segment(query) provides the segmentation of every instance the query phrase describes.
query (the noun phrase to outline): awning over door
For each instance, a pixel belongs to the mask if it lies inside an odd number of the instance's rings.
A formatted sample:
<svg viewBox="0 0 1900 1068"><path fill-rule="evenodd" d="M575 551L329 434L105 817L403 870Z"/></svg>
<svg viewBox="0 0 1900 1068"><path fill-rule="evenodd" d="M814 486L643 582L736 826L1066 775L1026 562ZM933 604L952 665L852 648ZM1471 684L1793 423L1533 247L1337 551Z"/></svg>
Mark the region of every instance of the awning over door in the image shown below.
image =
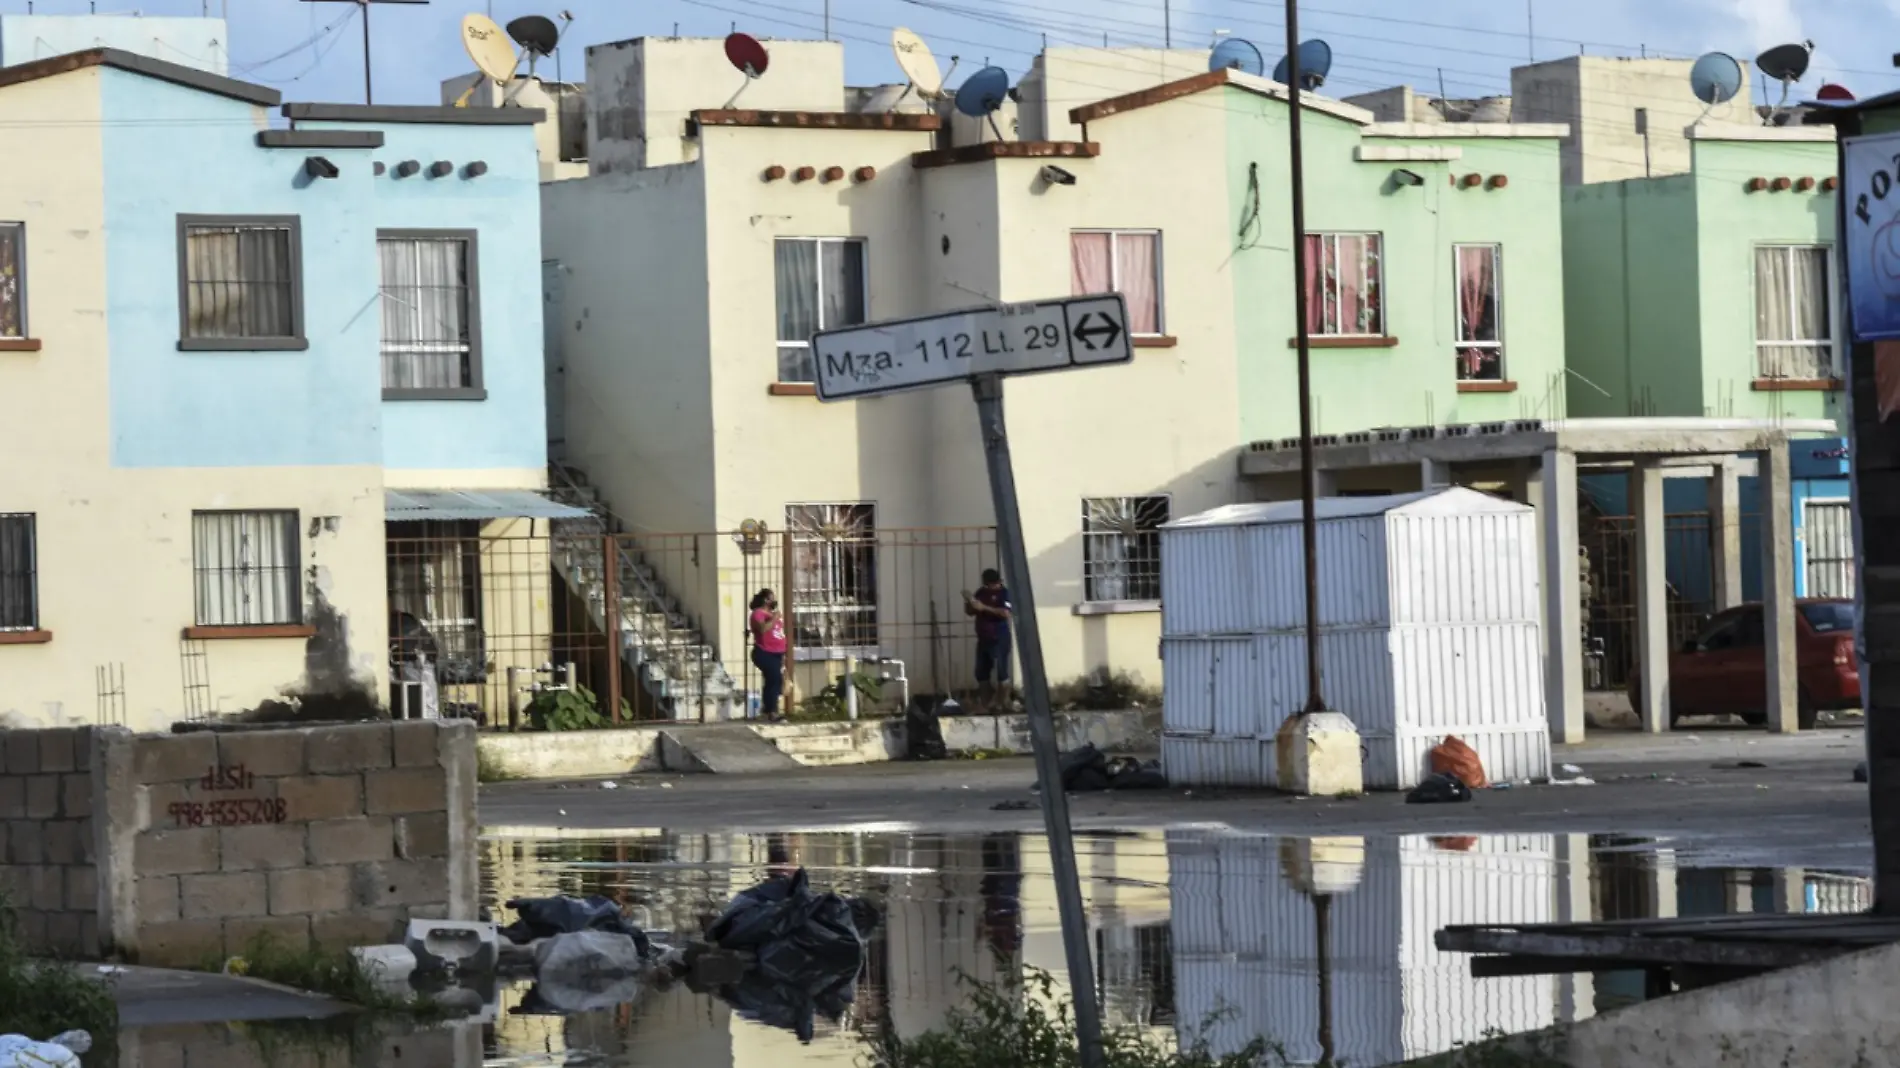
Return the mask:
<svg viewBox="0 0 1900 1068"><path fill-rule="evenodd" d="M477 520L512 518L581 518L591 514L584 509L556 502L535 491L515 489L473 490L407 490L385 489L386 522Z"/></svg>

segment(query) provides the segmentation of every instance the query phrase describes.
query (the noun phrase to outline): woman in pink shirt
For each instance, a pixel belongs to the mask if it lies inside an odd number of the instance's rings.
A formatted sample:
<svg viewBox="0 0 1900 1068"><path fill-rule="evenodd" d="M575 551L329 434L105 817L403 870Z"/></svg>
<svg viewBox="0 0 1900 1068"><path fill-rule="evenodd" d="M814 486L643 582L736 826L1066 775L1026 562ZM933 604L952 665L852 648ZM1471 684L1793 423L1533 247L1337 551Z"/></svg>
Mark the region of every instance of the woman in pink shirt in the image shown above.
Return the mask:
<svg viewBox="0 0 1900 1068"><path fill-rule="evenodd" d="M787 643L782 620L773 591L769 588L760 590L751 600L749 625L753 640L752 661L762 675L761 711L764 718L771 721L780 720L778 706L783 690L783 676Z"/></svg>

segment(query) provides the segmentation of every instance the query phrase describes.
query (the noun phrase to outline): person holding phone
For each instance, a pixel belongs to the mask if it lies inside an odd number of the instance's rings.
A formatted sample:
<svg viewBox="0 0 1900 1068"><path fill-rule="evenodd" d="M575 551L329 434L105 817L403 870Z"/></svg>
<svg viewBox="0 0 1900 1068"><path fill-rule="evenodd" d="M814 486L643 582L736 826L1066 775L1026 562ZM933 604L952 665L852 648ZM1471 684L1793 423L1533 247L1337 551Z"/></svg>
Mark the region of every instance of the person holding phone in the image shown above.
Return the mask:
<svg viewBox="0 0 1900 1068"><path fill-rule="evenodd" d="M761 715L768 721L777 722L782 718L778 708L782 693L787 639L774 592L768 588L759 590L751 600L749 625L753 640L752 661L761 673Z"/></svg>
<svg viewBox="0 0 1900 1068"><path fill-rule="evenodd" d="M982 572L982 586L973 594L965 592L965 614L974 618L977 641L976 670L980 703L993 704L999 693L1003 701L1008 699L1011 670L1011 623L1013 611L1008 592L998 571L992 568Z"/></svg>

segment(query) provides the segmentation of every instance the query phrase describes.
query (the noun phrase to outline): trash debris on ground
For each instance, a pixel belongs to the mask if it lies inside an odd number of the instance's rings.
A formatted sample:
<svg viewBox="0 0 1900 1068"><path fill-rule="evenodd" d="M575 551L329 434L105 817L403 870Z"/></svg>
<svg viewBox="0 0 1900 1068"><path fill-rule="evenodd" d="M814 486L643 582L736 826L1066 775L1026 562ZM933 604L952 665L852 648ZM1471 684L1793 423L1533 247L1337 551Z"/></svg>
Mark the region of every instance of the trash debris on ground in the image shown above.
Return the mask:
<svg viewBox="0 0 1900 1068"><path fill-rule="evenodd" d="M1763 762L1751 760L1739 760L1727 762L1719 762L1710 766L1716 770L1760 769L1769 766Z"/></svg>
<svg viewBox="0 0 1900 1068"><path fill-rule="evenodd" d="M1430 750L1430 767L1433 772L1453 775L1472 790L1487 788L1489 784L1484 772L1479 754L1461 739L1455 736L1446 736L1444 740Z"/></svg>
<svg viewBox="0 0 1900 1068"><path fill-rule="evenodd" d="M619 783L610 780L602 782L601 787L608 790L615 790L619 788Z"/></svg>
<svg viewBox="0 0 1900 1068"><path fill-rule="evenodd" d="M960 711L955 701L946 699L941 705L933 705L931 697L919 696L913 698L905 712L906 754L908 759L914 761L942 760L948 756L942 733L940 715L953 715Z"/></svg>
<svg viewBox="0 0 1900 1068"><path fill-rule="evenodd" d="M1434 772L1419 783L1406 797L1407 804L1457 803L1470 801L1472 797L1471 790L1459 776L1446 772Z"/></svg>
<svg viewBox="0 0 1900 1068"><path fill-rule="evenodd" d="M1550 785L1574 785L1585 786L1596 785L1596 781L1590 778L1581 776L1571 779L1550 779Z"/></svg>
<svg viewBox="0 0 1900 1068"><path fill-rule="evenodd" d="M705 932L710 948L696 948L668 961L693 984L712 990L745 1015L766 1025L790 1030L805 1042L811 1041L818 1016L835 1023L855 1000L855 981L867 958L866 938L880 920L871 903L810 889L807 872L801 867L788 878L773 878L738 894ZM734 977L734 959L750 962Z"/></svg>
<svg viewBox="0 0 1900 1068"><path fill-rule="evenodd" d="M1574 776L1581 776L1584 772L1581 767L1571 764L1563 764L1560 769L1565 773Z"/></svg>
<svg viewBox="0 0 1900 1068"><path fill-rule="evenodd" d="M90 1033L83 1031L69 1031L43 1042L18 1034L0 1035L0 1068L77 1068L81 1065L80 1054L87 1052L93 1047Z"/></svg>
<svg viewBox="0 0 1900 1068"><path fill-rule="evenodd" d="M1143 762L1133 757L1118 757L1111 760L1091 743L1084 743L1081 747L1061 754L1059 764L1064 791L1073 793L1131 789L1165 789L1168 784L1158 760Z"/></svg>
<svg viewBox="0 0 1900 1068"><path fill-rule="evenodd" d="M423 918L409 920L402 945L411 952L413 969L424 973L445 971L478 974L492 973L497 966L499 955L499 933L494 921L465 921Z"/></svg>
<svg viewBox="0 0 1900 1068"><path fill-rule="evenodd" d="M519 898L507 900L504 905L518 914L517 921L498 932L513 943L524 944L558 935L586 931L602 931L632 939L639 955L648 956L652 948L646 934L627 920L616 903L607 898L596 895L584 899L568 896L544 898Z"/></svg>
<svg viewBox="0 0 1900 1068"><path fill-rule="evenodd" d="M1037 808L1036 802L1020 799L1012 799L999 802L991 807L996 811L1025 811Z"/></svg>
<svg viewBox="0 0 1900 1068"><path fill-rule="evenodd" d="M1862 761L1856 767L1853 772L1852 781L1858 783L1867 783L1869 780L1869 771L1868 762Z"/></svg>

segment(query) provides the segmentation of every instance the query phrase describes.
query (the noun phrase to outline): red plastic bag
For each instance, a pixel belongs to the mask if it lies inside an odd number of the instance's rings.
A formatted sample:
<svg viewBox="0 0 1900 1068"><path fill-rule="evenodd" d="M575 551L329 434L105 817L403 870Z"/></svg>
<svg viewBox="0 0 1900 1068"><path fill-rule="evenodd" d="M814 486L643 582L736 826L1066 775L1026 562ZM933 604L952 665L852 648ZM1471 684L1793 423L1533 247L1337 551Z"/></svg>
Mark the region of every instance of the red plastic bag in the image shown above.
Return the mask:
<svg viewBox="0 0 1900 1068"><path fill-rule="evenodd" d="M1447 736L1442 743L1432 748L1430 755L1431 770L1436 773L1448 773L1456 776L1473 790L1484 789L1489 785L1484 773L1479 755L1471 747L1456 736Z"/></svg>

